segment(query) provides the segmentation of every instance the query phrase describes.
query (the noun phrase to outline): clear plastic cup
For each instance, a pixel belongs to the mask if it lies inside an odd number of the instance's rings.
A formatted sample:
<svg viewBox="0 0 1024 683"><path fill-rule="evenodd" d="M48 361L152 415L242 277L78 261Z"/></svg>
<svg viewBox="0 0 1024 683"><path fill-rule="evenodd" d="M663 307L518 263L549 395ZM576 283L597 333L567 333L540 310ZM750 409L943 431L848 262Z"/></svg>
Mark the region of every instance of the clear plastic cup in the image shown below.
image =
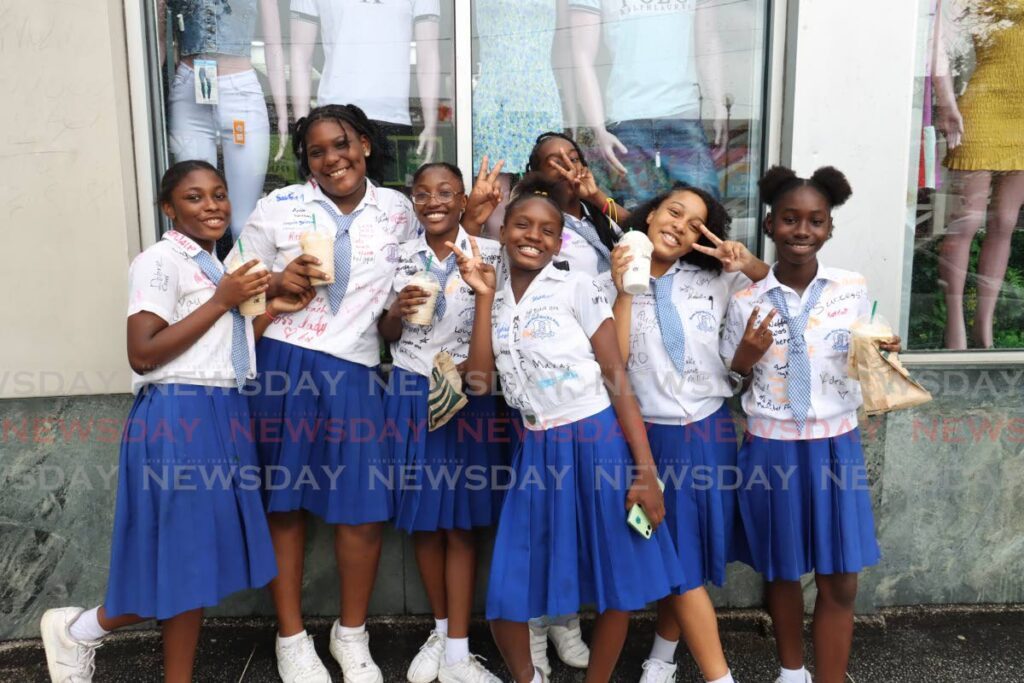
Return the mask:
<svg viewBox="0 0 1024 683"><path fill-rule="evenodd" d="M244 316L251 317L262 315L266 310L266 297L264 292L257 295L240 303L237 310ZM262 261L258 261L245 273L248 275L267 270ZM247 260L237 259L233 261L228 270L232 273L245 264Z"/></svg>
<svg viewBox="0 0 1024 683"><path fill-rule="evenodd" d="M312 286L319 286L333 283L335 275L334 270L334 235L328 232L308 231L301 235L299 241L303 254L314 256L322 262L319 267L326 275L326 279L311 278Z"/></svg>
<svg viewBox="0 0 1024 683"><path fill-rule="evenodd" d="M432 325L437 298L440 288L440 284L436 277L425 271L421 271L413 276L408 284L419 287L428 293L428 300L418 307L416 311L405 317L409 323L421 326Z"/></svg>

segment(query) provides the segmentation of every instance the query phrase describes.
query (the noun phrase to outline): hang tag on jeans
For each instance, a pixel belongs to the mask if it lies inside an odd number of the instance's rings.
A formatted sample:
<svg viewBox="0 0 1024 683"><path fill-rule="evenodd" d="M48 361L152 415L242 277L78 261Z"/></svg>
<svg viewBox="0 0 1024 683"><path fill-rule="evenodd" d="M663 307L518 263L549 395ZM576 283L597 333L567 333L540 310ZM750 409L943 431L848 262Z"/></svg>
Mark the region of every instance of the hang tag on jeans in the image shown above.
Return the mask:
<svg viewBox="0 0 1024 683"><path fill-rule="evenodd" d="M233 122L233 140L235 145L245 145L245 120L234 119Z"/></svg>
<svg viewBox="0 0 1024 683"><path fill-rule="evenodd" d="M195 88L195 94L196 104L218 105L218 95L217 64L216 60L202 60L196 59L193 64Z"/></svg>

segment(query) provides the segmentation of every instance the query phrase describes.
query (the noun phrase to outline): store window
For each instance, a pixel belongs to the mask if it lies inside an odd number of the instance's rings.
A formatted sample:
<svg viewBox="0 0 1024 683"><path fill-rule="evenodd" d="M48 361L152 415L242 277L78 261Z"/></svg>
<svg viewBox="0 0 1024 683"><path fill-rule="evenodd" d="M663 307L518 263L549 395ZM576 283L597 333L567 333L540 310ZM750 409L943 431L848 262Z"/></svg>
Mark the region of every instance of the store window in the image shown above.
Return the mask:
<svg viewBox="0 0 1024 683"><path fill-rule="evenodd" d="M755 183L762 166L767 2L763 0L530 0L514 3L496 0L474 1L473 157L477 169L484 155L503 160L510 177L524 172L534 139L545 131L565 131L579 143L598 184L628 210L680 181L696 185L723 199L734 219L734 236L756 248L758 209Z"/></svg>
<svg viewBox="0 0 1024 683"><path fill-rule="evenodd" d="M920 96L921 135L912 173L918 180L908 341L910 349L1024 349L1024 239L1021 234L1024 190L1024 0L925 0L922 9L922 36L925 67L918 92Z"/></svg>
<svg viewBox="0 0 1024 683"><path fill-rule="evenodd" d="M299 179L288 135L291 125L314 105L355 102L387 131L396 159L379 183L405 189L415 168L426 160L445 160L475 172L483 156L505 161L503 181L506 188L524 171L532 143L541 132L563 131L578 141L600 186L622 206L629 209L679 180L703 187L722 198L734 219L733 236L759 249L756 180L763 166L768 1L753 0L473 0L470 22L456 26L454 0L152 0L150 39L159 63L160 84L155 88L157 157L167 163L186 158L203 158L226 170L234 210L232 233L237 234L260 196ZM472 158L456 158L456 89L471 90L471 118ZM472 59L471 81L455 83L455 63ZM471 54L456 54L456 32L472 40Z"/></svg>

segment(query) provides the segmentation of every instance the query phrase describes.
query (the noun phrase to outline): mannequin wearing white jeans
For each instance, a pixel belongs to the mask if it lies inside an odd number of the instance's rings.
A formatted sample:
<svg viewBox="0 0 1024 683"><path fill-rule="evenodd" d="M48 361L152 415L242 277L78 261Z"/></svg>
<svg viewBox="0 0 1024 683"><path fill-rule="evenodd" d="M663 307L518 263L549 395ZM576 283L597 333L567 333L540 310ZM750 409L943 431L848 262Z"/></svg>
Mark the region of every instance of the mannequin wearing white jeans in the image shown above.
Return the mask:
<svg viewBox="0 0 1024 683"><path fill-rule="evenodd" d="M169 107L169 137L171 154L175 161L199 158L217 167L217 148L219 143L223 152L225 173L233 207L231 223L232 238L236 239L262 194L269 154L270 128L266 102L262 88L253 70L219 76L217 82L219 96L217 105L197 104L195 100L195 72L184 63L179 65L170 90ZM244 141L234 135L234 121L244 121Z"/></svg>

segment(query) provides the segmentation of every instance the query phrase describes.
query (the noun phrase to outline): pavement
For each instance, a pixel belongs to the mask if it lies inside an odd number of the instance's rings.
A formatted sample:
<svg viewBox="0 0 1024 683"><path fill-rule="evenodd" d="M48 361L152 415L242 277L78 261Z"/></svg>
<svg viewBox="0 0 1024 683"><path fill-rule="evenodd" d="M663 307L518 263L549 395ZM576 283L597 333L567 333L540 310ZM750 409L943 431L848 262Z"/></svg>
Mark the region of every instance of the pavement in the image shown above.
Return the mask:
<svg viewBox="0 0 1024 683"><path fill-rule="evenodd" d="M1024 683L1024 605L1002 606L889 608L869 617L858 618L848 680L854 683L962 683ZM204 626L194 679L201 682L278 682L273 651L274 627L271 619L209 619ZM771 683L778 673L767 615L756 610L721 611L719 617L723 644L737 683ZM97 654L95 681L142 683L161 680L161 651L159 633L155 630L139 630L110 636ZM405 669L427 635L433 621L420 617L377 618L370 620L371 648L387 683L405 681ZM44 657L39 640L0 642L0 682L47 682ZM635 614L629 636L613 680L637 682L653 635L654 621L650 613ZM491 670L504 680L509 680L485 623L478 620L470 630L472 651L485 657ZM340 671L326 650L330 619L309 619L307 625L336 682L341 680ZM680 647L677 680L696 683L702 680L689 655ZM553 683L584 681L584 673L555 664ZM593 621L583 616L584 637L588 637ZM554 664L557 658L552 648L549 655Z"/></svg>

